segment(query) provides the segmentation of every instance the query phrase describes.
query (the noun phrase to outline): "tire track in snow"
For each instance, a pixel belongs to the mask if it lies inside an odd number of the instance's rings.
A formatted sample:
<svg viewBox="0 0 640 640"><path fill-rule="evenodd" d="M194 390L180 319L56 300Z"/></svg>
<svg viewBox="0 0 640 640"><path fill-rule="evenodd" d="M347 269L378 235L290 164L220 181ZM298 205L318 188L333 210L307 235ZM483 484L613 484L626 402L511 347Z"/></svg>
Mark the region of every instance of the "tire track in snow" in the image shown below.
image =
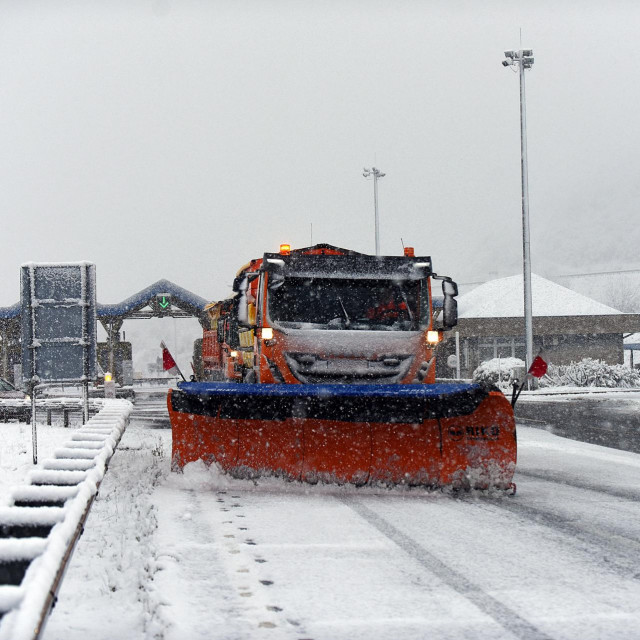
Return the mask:
<svg viewBox="0 0 640 640"><path fill-rule="evenodd" d="M465 576L448 566L414 539L401 531L388 521L363 504L358 498L340 497L341 501L353 510L372 526L394 543L423 567L435 575L447 585L458 593L472 602L475 606L494 620L506 630L522 640L552 640L552 638L481 588L469 580Z"/></svg>
<svg viewBox="0 0 640 640"><path fill-rule="evenodd" d="M637 559L640 554L640 540L623 534L613 528L604 527L600 525L592 527L580 526L573 518L515 501L499 501L484 506L490 509L495 508L502 509L536 524L545 526L566 536L565 543L575 549L577 540L606 554L603 558L605 565L628 577L635 579L640 579L640 571L638 567Z"/></svg>
<svg viewBox="0 0 640 640"><path fill-rule="evenodd" d="M579 482L563 474L550 471L525 471L517 470L517 476L521 476L540 480L554 484L562 484L576 488L590 491L635 502L640 502L640 491L635 491L630 486L628 489L612 487L604 487L595 483Z"/></svg>

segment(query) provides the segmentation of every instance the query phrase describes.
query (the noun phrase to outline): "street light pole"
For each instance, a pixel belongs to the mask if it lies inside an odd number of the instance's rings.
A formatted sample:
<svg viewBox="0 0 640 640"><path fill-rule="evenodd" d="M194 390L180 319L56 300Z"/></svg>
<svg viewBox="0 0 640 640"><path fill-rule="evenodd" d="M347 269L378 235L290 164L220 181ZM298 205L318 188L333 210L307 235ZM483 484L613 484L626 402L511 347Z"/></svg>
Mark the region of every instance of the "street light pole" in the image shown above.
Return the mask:
<svg viewBox="0 0 640 640"><path fill-rule="evenodd" d="M534 61L532 50L521 50L517 51L505 51L506 59L501 63L505 66L517 67L519 72L520 86L520 113L521 135L521 174L522 208L523 248L523 274L524 296L525 340L526 350L526 367L530 367L533 360L533 334L532 311L531 272L530 247L528 174L526 120L525 83L525 70L531 68Z"/></svg>
<svg viewBox="0 0 640 640"><path fill-rule="evenodd" d="M372 169L363 168L363 177L368 178L373 174L374 192L374 204L375 226L375 252L376 256L380 256L379 227L378 200L377 180L385 176L386 174L381 172L378 168L372 167Z"/></svg>

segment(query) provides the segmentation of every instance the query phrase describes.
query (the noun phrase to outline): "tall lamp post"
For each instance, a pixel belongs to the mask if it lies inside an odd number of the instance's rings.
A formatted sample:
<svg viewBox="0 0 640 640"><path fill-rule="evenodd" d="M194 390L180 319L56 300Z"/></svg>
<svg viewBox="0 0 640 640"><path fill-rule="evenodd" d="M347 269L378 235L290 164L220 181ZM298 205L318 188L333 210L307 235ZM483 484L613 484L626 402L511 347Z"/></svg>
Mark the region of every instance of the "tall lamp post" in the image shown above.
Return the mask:
<svg viewBox="0 0 640 640"><path fill-rule="evenodd" d="M363 168L363 177L368 178L373 174L374 192L374 202L375 224L375 250L376 256L380 256L379 227L378 200L377 181L387 174L381 172L378 168L372 167L371 169Z"/></svg>
<svg viewBox="0 0 640 640"><path fill-rule="evenodd" d="M517 68L519 72L520 86L520 113L521 135L521 169L522 203L523 251L524 316L525 323L526 367L530 367L533 360L533 341L532 308L530 247L529 217L528 174L526 124L525 85L525 70L531 68L534 61L532 50L521 50L515 51L505 51L505 59L501 63L506 67Z"/></svg>

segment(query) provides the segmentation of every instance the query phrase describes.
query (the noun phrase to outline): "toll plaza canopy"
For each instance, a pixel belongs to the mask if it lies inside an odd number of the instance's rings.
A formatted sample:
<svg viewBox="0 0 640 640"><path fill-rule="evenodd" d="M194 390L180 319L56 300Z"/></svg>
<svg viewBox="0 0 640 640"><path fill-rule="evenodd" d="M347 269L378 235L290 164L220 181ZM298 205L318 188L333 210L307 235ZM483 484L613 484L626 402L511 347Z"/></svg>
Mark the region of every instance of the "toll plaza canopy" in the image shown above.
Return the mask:
<svg viewBox="0 0 640 640"><path fill-rule="evenodd" d="M21 306L19 302L7 307L0 307L0 320L10 320L19 318L21 314Z"/></svg>
<svg viewBox="0 0 640 640"><path fill-rule="evenodd" d="M109 304L97 303L97 316L102 322L119 319L134 318L144 318L158 316L164 316L181 317L194 316L202 322L206 317L205 307L209 301L166 279L162 279L156 282L119 303ZM150 306L150 311L142 311L146 306ZM181 313L173 308L179 309Z"/></svg>

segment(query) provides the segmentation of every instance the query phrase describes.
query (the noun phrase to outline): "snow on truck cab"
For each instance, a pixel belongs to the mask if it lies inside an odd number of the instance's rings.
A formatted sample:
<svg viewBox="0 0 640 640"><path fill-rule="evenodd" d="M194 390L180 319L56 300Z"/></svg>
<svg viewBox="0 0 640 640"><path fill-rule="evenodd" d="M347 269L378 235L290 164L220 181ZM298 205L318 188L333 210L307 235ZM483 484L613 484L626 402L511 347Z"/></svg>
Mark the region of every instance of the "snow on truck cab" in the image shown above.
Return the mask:
<svg viewBox="0 0 640 640"><path fill-rule="evenodd" d="M435 352L445 332L457 323L457 285L449 278L433 274L430 257L417 257L407 248L404 256L371 256L325 244L319 244L294 251L284 244L278 253L267 253L243 266L234 279L232 296L208 307L212 327L204 331L197 382L181 383L167 397L173 437L172 469L179 470L187 463L201 459L235 475L247 477L271 474L312 482L412 484L474 488L510 488L516 460L515 423L511 406L498 390L481 384L437 383L435 377ZM432 281L442 281L442 306L434 304Z"/></svg>

